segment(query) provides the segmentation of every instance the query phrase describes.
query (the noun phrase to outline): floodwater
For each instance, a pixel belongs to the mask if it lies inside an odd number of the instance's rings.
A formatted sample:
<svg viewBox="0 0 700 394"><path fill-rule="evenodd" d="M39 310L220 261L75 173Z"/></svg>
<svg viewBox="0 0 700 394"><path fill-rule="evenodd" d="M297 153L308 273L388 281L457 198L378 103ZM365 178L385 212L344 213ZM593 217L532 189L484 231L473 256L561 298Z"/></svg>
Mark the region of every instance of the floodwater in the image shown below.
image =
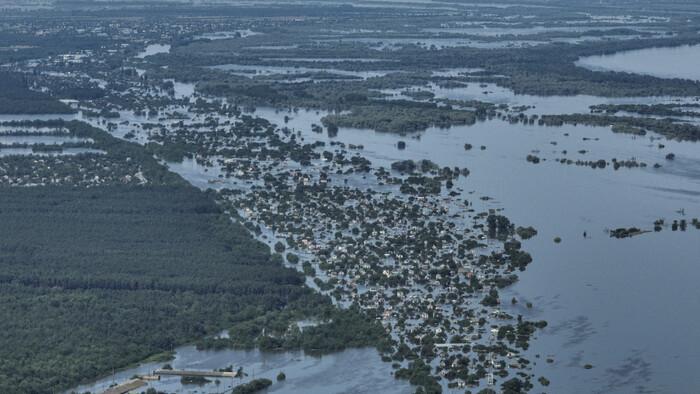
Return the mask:
<svg viewBox="0 0 700 394"><path fill-rule="evenodd" d="M0 148L0 157L8 156L21 155L48 156L57 156L74 155L87 153L96 154L104 154L105 152L100 150L84 148L64 148L60 151L41 151L35 152L30 148Z"/></svg>
<svg viewBox="0 0 700 394"><path fill-rule="evenodd" d="M216 40L236 38L244 38L250 36L262 34L258 32L254 32L249 29L245 29L246 30L224 31L216 32L197 35L192 38L197 39L203 39Z"/></svg>
<svg viewBox="0 0 700 394"><path fill-rule="evenodd" d="M608 26L604 27L590 26L545 26L541 25L529 26L511 26L507 25L499 26L489 26L482 25L478 26L463 27L465 26L430 28L422 30L429 33L449 33L474 35L491 37L509 35L529 35L554 32L582 32L596 30L610 30L625 26Z"/></svg>
<svg viewBox="0 0 700 394"><path fill-rule="evenodd" d="M700 151L697 143L667 140L653 134L643 137L612 133L608 127L513 125L496 119L447 129L435 128L405 136L342 128L336 138L310 132L310 123L319 124L324 112L309 111L287 112L259 107L254 114L302 132L305 143L319 140L364 145L362 152L375 166L388 168L394 161L408 159L430 159L442 166L468 167L472 173L455 181L455 188L464 189L463 197L472 201L477 212L499 207L518 225L535 227L540 234L522 246L535 258L516 284L501 291L501 299L518 298L519 304L501 306L505 312L532 320L547 320L550 326L537 333L526 356L535 362L531 372L550 379L552 392L628 392L632 391L687 392L700 382L696 372L700 343L694 340L694 329L700 322L700 316L691 312L698 292L695 280L700 274L696 256L700 253L700 232L689 225L687 231L671 231L670 222L700 217ZM202 171L193 161L170 167L200 187L207 188L206 179L216 179L217 170ZM625 239L610 238L606 230L621 227L653 228L653 220L666 219L663 230ZM609 164L605 169L559 164L557 158L580 160L606 160ZM612 169L612 158L646 163L647 167ZM396 384L389 373L375 376L374 384ZM543 159L539 164L528 163L524 158L531 153ZM407 143L405 150L395 148L399 139ZM468 151L462 146L468 142L475 147ZM671 152L677 157L671 161L664 157ZM533 302L533 308L525 308L525 302ZM555 237L563 238L560 244L553 243ZM482 196L492 197L489 201L478 200ZM285 115L291 118L285 125Z"/></svg>
<svg viewBox="0 0 700 394"><path fill-rule="evenodd" d="M80 114L48 114L24 115L0 114L0 122L7 122L29 120L40 120L44 121L51 120L56 120L58 119L67 121L80 119Z"/></svg>
<svg viewBox="0 0 700 394"><path fill-rule="evenodd" d="M181 385L179 376L163 376L160 381L148 381L149 386L161 391L175 393L219 393L241 383L245 383L255 378L267 378L275 383L264 392L271 393L361 393L377 392L393 394L413 392L415 390L406 381L393 379L391 364L382 362L377 351L373 349L349 349L341 352L321 355L307 355L302 351L280 352L275 351L243 350L198 351L192 345L175 349L177 353L176 358L169 362L174 369L199 370L208 371L224 368L231 365L235 372L241 365L246 376L242 379L220 378L220 384L215 384L215 378L208 378L212 381L204 385ZM98 392L107 388L114 382L123 383L136 374L150 374L156 369L161 367L166 363L148 363L132 369L122 371L93 383L75 388L73 391L81 393L85 391ZM283 371L287 378L283 381L276 381L276 376Z"/></svg>
<svg viewBox="0 0 700 394"><path fill-rule="evenodd" d="M611 133L610 128L578 126L547 127L507 123L496 119L447 129L435 128L405 136L342 128L335 138L309 131L311 123L319 124L324 112L309 111L287 112L259 107L254 114L302 132L305 141L336 141L364 146L362 153L376 166L388 167L396 160L429 158L442 166L469 167L471 174L454 182L479 211L500 207L518 225L535 227L540 234L522 245L535 259L514 286L501 290L501 299L518 298L518 305L503 305L501 309L513 315L522 314L528 320L547 320L550 326L537 332L526 357L536 362L531 372L550 379L552 392L627 392L632 391L687 392L700 383L695 367L699 360L700 344L694 337L700 318L694 311L694 299L699 295L695 281L700 275L697 258L700 253L700 232L689 225L687 231L671 231L669 224L674 220L700 218L700 151L697 143ZM299 352L284 353L242 352L196 352L190 348L181 348L172 366L205 369L222 368L232 363L272 379L283 369L289 378L283 383L275 383L270 390L319 392L364 391L377 387L395 388L395 392L413 392L406 382L393 380L389 363L382 363L373 349L348 350L318 359ZM209 181L221 180L217 167L205 171L191 159L170 167L201 188L212 187ZM644 168L601 169L556 163L557 157L578 160L633 160L647 164ZM605 230L621 227L653 228L653 221L662 218L667 222L663 230L625 239L610 238ZM560 113L571 113L608 99L588 97L561 104ZM517 104L553 109L556 98L539 98L551 104L540 103L535 96L508 96L503 99L517 97ZM156 366L146 365L117 376L117 380L150 370ZM327 369L331 365L355 365L350 375ZM168 391L190 391L164 379ZM524 158L531 153L543 159L539 164L528 163ZM225 385L226 381L198 391L214 392ZM406 141L406 150L396 149L398 140ZM14 120L33 119L37 116L22 116ZM470 143L475 148L466 151L463 144ZM677 157L673 160L664 159L671 152ZM659 98L646 98L646 103L657 102ZM480 201L482 195L494 198L488 201ZM554 237L562 237L560 245L553 242ZM230 187L228 178L221 187ZM532 301L533 309L523 306ZM284 115L292 118L285 124Z"/></svg>
<svg viewBox="0 0 700 394"><path fill-rule="evenodd" d="M473 40L462 38L439 38L427 37L405 38L365 38L344 37L335 39L326 39L318 40L319 43L328 42L356 42L370 45L374 49L380 50L389 49L397 49L402 46L411 45L416 45L423 48L430 48L469 47L485 49L508 48L519 48L545 44L547 41L520 40L484 41Z"/></svg>
<svg viewBox="0 0 700 394"><path fill-rule="evenodd" d="M384 76L397 70L352 71L340 70L329 68L288 67L278 66L246 65L232 64L225 64L223 65L211 66L210 68L231 72L233 74L250 77L263 75L284 74L297 74L311 72L326 72L334 74L356 77L365 79L373 77Z"/></svg>
<svg viewBox="0 0 700 394"><path fill-rule="evenodd" d="M697 98L691 97L675 97L669 96L647 97L599 97L587 95L563 96L539 96L524 94L516 94L510 89L491 83L470 82L465 86L457 88L442 88L432 84L430 89L435 95L435 99L449 99L466 101L475 100L499 104L505 104L511 107L523 107L522 111L517 111L529 115L549 115L579 113L590 113L590 106L598 104L674 104L697 103ZM399 94L406 89L389 89L381 91L390 94ZM416 87L422 90L426 88Z"/></svg>
<svg viewBox="0 0 700 394"><path fill-rule="evenodd" d="M700 232L689 225L687 231L670 231L671 221L700 217L700 151L695 143L610 133L609 128L578 126L546 127L491 120L468 126L437 128L404 136L342 128L336 138L310 132L310 123L319 123L325 112L303 111L289 113L260 107L254 114L301 131L306 142L321 140L365 145L362 153L376 166L388 168L393 161L407 159L430 159L441 165L468 167L472 173L454 183L479 211L500 207L517 225L534 226L540 234L522 245L535 259L514 286L501 290L501 299L518 298L518 305L503 305L501 309L513 315L522 314L528 320L547 320L550 325L537 333L526 356L535 362L531 372L549 379L551 392L628 392L632 391L687 392L700 383L696 370L700 345L693 337L700 317L693 313L700 269L696 263L700 248ZM412 392L407 382L393 380L389 363L382 363L374 349L353 349L317 358L298 352L270 353L255 351L198 352L188 347L178 349L178 358L171 364L176 368L209 369L243 365L247 373L273 379L281 369L287 374L287 381L274 384L269 391L288 392ZM559 164L555 158L590 160L634 159L648 167L616 170ZM216 168L205 171L191 160L170 167L204 189L208 179L219 180ZM663 217L667 222L663 230L625 239L611 239L605 230L621 227L653 228L652 221ZM149 364L116 375L115 380L122 381L136 373L145 373L160 365ZM164 390L180 392L187 391L174 379L162 380ZM227 382L195 389L205 392L223 391ZM108 378L78 390L90 390L112 382ZM543 160L538 164L528 163L524 158L533 153ZM395 148L400 139L408 143L405 150ZM673 162L664 158L670 151L677 155ZM471 151L463 150L465 142L475 146ZM488 201L479 201L480 195L494 198ZM554 237L562 237L560 245L553 242ZM533 302L533 308L525 308L525 302ZM350 364L352 373L344 374ZM284 115L292 118L285 124ZM653 163L663 166L654 170Z"/></svg>
<svg viewBox="0 0 700 394"><path fill-rule="evenodd" d="M52 145L61 144L65 142L69 142L73 143L80 142L91 142L91 140L82 138L67 136L53 136L49 135L35 136L9 136L0 134L0 144L43 144Z"/></svg>
<svg viewBox="0 0 700 394"><path fill-rule="evenodd" d="M192 98L195 92L195 84L191 83L187 83L179 82L173 79L165 79L165 81L169 81L173 83L174 97L178 99L188 98Z"/></svg>
<svg viewBox="0 0 700 394"><path fill-rule="evenodd" d="M353 62L368 63L385 61L387 60L375 58L327 58L297 58L287 57L285 58L263 58L260 60L269 61L282 61L305 62L309 62L313 63L315 62L324 63L347 62Z"/></svg>
<svg viewBox="0 0 700 394"><path fill-rule="evenodd" d="M491 208L505 208L504 213L518 225L533 226L540 232L534 239L523 242L523 248L532 253L534 260L515 285L501 291L501 299L518 298L517 306L503 305L501 309L513 315L522 314L528 320L547 320L550 326L537 333L527 357L536 362L532 372L553 381L547 389L553 392L624 392L648 390L663 392L688 392L700 382L694 366L699 362L700 344L693 336L700 319L694 311L694 300L699 294L695 281L700 275L697 258L700 253L700 232L689 225L687 232L670 230L671 221L700 217L700 153L697 143L662 140L611 133L609 128L577 126L547 127L520 124L510 125L497 120L446 129L432 128L420 134L421 140L410 138L418 133L401 136L365 130L341 129L335 140L350 144L364 144L363 154L375 165L387 167L398 159L430 159L442 166L468 167L472 174L455 182L455 187L475 192L474 197L463 196L474 202L477 212ZM643 168L600 169L559 164L555 158L569 158L573 160L635 160L648 164ZM610 238L606 230L621 227L653 228L653 221L662 218L667 222L663 230L625 239ZM312 133L293 117L289 124L300 130L307 141L328 140L327 135ZM536 164L528 163L524 157L532 153L546 160ZM306 122L314 121L315 112L297 114ZM406 150L396 149L397 140L406 140ZM258 109L257 114L270 117L277 114ZM675 153L677 160L664 159L668 152ZM490 196L493 200L480 202L478 196ZM469 142L475 147L467 151L462 147ZM560 245L553 242L554 237L562 237ZM523 305L529 301L535 305L530 309ZM663 166L654 170L653 163ZM550 356L555 362L545 363Z"/></svg>
<svg viewBox="0 0 700 394"><path fill-rule="evenodd" d="M661 47L621 52L609 55L582 57L575 63L579 66L596 71L613 71L626 72L649 75L665 78L680 78L700 81L700 70L697 66L700 62L700 45L684 45L676 47Z"/></svg>
<svg viewBox="0 0 700 394"><path fill-rule="evenodd" d="M146 48L135 57L142 59L149 56L161 53L167 53L171 50L171 45L167 44L153 44L146 46Z"/></svg>
<svg viewBox="0 0 700 394"><path fill-rule="evenodd" d="M508 123L495 119L468 126L429 129L424 132L401 135L342 128L336 138L310 132L311 123L319 124L324 113L312 111L285 112L260 107L254 114L302 132L305 141L336 141L364 146L362 153L376 167L407 159L429 159L441 166L469 167L471 175L457 179L453 191L460 187L477 212L500 208L518 225L535 227L540 234L522 245L535 259L515 285L501 290L501 299L517 298L518 305L502 305L501 310L531 320L547 320L550 326L537 332L526 357L535 362L530 373L550 379L550 392L691 392L700 382L696 367L700 361L700 342L694 337L700 318L696 312L697 280L700 275L700 232L690 225L691 218L700 218L700 150L697 143L668 140L652 134L643 137L612 133L608 127L565 126L551 127ZM407 382L393 380L389 363L382 363L374 349L353 349L317 358L298 352L273 353L256 351L199 352L187 346L178 350L178 357L171 364L176 368L208 369L243 366L248 374L274 379L281 369L288 375L285 382L272 384L270 392L412 392ZM637 98L609 99L579 95L569 98L517 95L493 85L476 83L461 89L432 88L438 97L473 99L534 107L526 110L533 114L588 112L588 105L607 103L691 102L693 98ZM204 170L192 160L170 167L201 188L218 179L219 170ZM664 218L663 231L642 234L628 239L610 238L606 230L622 227L653 228L653 221ZM202 388L182 388L178 381L163 380L165 391L224 391L227 382ZM562 164L554 159L604 160L610 164L604 169ZM612 169L612 159L644 162L647 167ZM160 365L147 364L117 376L122 381L134 374L147 372ZM670 222L685 219L689 223L687 231L671 231ZM108 378L78 391L99 389L112 381ZM531 164L524 159L531 154L542 158L540 164ZM406 150L396 149L398 140L406 141ZM675 160L666 160L667 153L675 153ZM474 148L466 151L463 144L470 143ZM292 118L284 124L285 114Z"/></svg>

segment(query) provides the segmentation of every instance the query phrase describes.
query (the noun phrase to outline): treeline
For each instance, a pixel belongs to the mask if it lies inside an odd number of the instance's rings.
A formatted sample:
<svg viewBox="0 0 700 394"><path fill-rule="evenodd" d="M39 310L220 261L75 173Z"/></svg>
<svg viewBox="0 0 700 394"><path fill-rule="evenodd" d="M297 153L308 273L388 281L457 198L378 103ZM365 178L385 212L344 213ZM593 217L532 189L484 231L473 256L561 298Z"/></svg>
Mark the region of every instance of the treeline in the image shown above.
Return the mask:
<svg viewBox="0 0 700 394"><path fill-rule="evenodd" d="M694 104L654 104L650 105L638 104L600 104L590 106L591 112L596 113L615 114L621 111L635 113L642 115L651 115L669 117L679 117L683 116L692 117L696 117L700 116L700 113L696 111L685 111L680 108L698 108L700 105Z"/></svg>
<svg viewBox="0 0 700 394"><path fill-rule="evenodd" d="M375 321L373 317L355 310L341 309L336 309L331 312L330 317L326 323L313 326L305 327L303 331L292 332L282 339L270 338L267 342L258 344L262 348L276 348L281 347L289 349L296 348L301 348L308 351L331 351L349 348L371 346L386 350L391 348L391 340L387 335L383 326Z"/></svg>
<svg viewBox="0 0 700 394"><path fill-rule="evenodd" d="M251 381L251 382L237 386L232 389L232 394L251 394L263 390L272 385L272 381L268 379L264 378L260 378Z"/></svg>
<svg viewBox="0 0 700 394"><path fill-rule="evenodd" d="M556 126L560 126L565 123L572 124L583 124L591 126L596 126L611 127L613 132L617 132L630 133L640 135L646 135L646 130L655 132L670 138L674 138L693 141L700 139L700 126L688 123L683 123L671 118L661 119L626 116L619 116L588 114L573 114L571 115L544 115L538 121L540 125Z"/></svg>
<svg viewBox="0 0 700 394"><path fill-rule="evenodd" d="M450 107L439 107L433 103L423 103L408 101L398 100L396 101L376 101L371 104L352 107L352 112L348 114L328 115L322 119L323 124L328 128L346 127L362 129L367 128L382 132L389 132L398 133L424 130L431 126L446 127L454 125L474 124L477 119L473 111L455 110Z"/></svg>
<svg viewBox="0 0 700 394"><path fill-rule="evenodd" d="M30 90L25 77L20 74L7 72L0 72L0 114L66 114L77 112L69 106L54 99L46 93Z"/></svg>
<svg viewBox="0 0 700 394"><path fill-rule="evenodd" d="M246 349L256 347L267 350L286 349L284 350L301 349L313 352L337 351L349 348L372 346L382 350L390 350L393 342L384 329L373 317L354 309L339 309L332 306L327 298L315 294L311 296L303 296L296 302L290 303L288 308L282 311L275 311L259 316L253 315L250 319L242 320L228 328L230 338L207 338L197 341L197 348L202 349L214 349L231 348ZM304 327L302 331L295 322L307 316L313 316L320 321L318 325Z"/></svg>
<svg viewBox="0 0 700 394"><path fill-rule="evenodd" d="M421 388L416 392L420 392L436 394L442 393L442 388L437 378L431 374L431 369L430 365L425 363L421 358L418 358L409 363L407 368L401 368L396 371L395 376L398 379L407 379L412 385L421 386Z"/></svg>
<svg viewBox="0 0 700 394"><path fill-rule="evenodd" d="M553 43L527 48L489 49L477 49L465 47L438 51L425 50L418 47L405 48L399 52L402 63L411 66L420 61L422 68L453 67L480 67L485 69L480 80L492 82L512 90L517 94L548 95L572 95L583 94L608 97L633 96L696 96L700 94L700 82L684 79L668 79L651 76L621 72L601 72L589 70L574 64L581 57L595 55L611 54L616 52L662 46L677 46L687 44L697 44L700 40L696 33L656 39L583 42L575 45L560 43Z"/></svg>

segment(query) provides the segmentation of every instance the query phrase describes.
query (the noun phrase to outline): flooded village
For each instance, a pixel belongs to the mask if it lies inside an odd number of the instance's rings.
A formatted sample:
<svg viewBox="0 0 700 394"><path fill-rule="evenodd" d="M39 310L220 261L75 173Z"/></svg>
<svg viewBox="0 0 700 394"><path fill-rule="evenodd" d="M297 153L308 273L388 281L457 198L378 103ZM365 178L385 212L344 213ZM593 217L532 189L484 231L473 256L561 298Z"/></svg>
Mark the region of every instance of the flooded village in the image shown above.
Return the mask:
<svg viewBox="0 0 700 394"><path fill-rule="evenodd" d="M631 339L610 345L599 338L635 330L616 318L624 301L641 290L611 291L638 265L658 267L659 256L644 248L675 247L682 262L696 252L699 224L697 139L700 135L700 82L692 77L601 71L598 47L615 54L662 45L694 51L700 41L691 21L604 9L596 16L571 11L561 21L555 11L458 5L450 12L423 3L396 17L389 6L376 16L365 7L245 7L219 15L186 6L175 20L169 10L119 9L109 24L97 18L105 9L81 9L79 21L44 16L37 22L25 15L2 19L2 30L23 38L6 51L31 51L42 40L54 43L56 50L2 58L7 84L26 83L30 91L62 99L49 104L36 97L20 111L0 113L0 187L143 187L184 182L201 190L231 222L241 227L268 256L266 264L296 273L278 283L302 287L337 309L360 315L348 324L372 339L343 337L343 316L311 303L292 312L286 303L298 295L290 290L266 300L261 289L249 284L245 291L263 296L266 305L218 313L228 320L190 330L190 340L165 339L157 344L166 355L131 369L118 364L107 378L102 369L89 379L71 380L70 392L146 391L181 392L233 392L246 383L268 392L324 392L324 385L307 381L325 379L334 392L380 387L388 392L564 392L574 384L582 391L664 389L669 370L648 360L655 353L668 362L667 350L639 350ZM154 382L144 377L176 374L183 370L218 380L188 381L169 376ZM170 278L165 270L159 278L128 284L133 289L155 289ZM308 327L334 329L323 340L307 341L303 336ZM358 372L337 373L345 382L334 382L331 369L352 361ZM551 71L534 70L531 62L551 60ZM640 289L662 276L656 271L640 280ZM689 287L680 274L672 298ZM193 290L176 286L177 292L207 293L206 284ZM686 381L676 387L694 384L688 372L678 365ZM635 382L651 369L661 371L654 377ZM614 346L618 355L604 355L606 346ZM202 203L191 210L211 213ZM641 195L638 210L628 203Z"/></svg>

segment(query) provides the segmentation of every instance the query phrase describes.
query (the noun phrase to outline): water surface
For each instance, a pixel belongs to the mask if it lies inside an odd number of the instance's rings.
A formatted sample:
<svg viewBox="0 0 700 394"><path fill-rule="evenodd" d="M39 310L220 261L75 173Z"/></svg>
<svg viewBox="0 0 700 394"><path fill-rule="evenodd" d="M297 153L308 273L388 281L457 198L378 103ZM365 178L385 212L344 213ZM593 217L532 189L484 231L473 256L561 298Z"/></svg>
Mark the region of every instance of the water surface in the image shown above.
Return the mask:
<svg viewBox="0 0 700 394"><path fill-rule="evenodd" d="M161 53L169 53L170 49L171 49L171 45L167 44L152 44L147 46L143 51L135 56L142 59L149 56Z"/></svg>
<svg viewBox="0 0 700 394"><path fill-rule="evenodd" d="M663 78L680 78L700 81L700 68L696 66L700 63L700 45L685 45L676 47L660 47L621 52L609 55L582 57L575 64L596 71L616 71L650 75Z"/></svg>
<svg viewBox="0 0 700 394"><path fill-rule="evenodd" d="M405 381L396 380L391 377L392 370L390 364L382 362L375 349L349 349L341 352L322 355L307 355L302 351L282 352L251 350L198 351L192 346L176 348L176 358L169 362L174 369L197 370L209 371L226 367L232 365L235 372L241 365L246 376L242 379L220 378L220 385L214 382L215 378L209 378L212 382L202 386L194 385L181 385L179 376L163 376L160 381L148 381L150 387L160 391L181 393L186 392L216 393L225 391L241 383L246 383L255 378L267 378L275 383L265 391L271 393L358 393L379 392L393 394L408 393L416 390ZM93 383L75 388L76 392L98 392L107 388L114 382L123 383L136 374L149 374L166 363L148 363L132 369L122 371ZM285 372L286 380L279 382L275 380L279 372Z"/></svg>

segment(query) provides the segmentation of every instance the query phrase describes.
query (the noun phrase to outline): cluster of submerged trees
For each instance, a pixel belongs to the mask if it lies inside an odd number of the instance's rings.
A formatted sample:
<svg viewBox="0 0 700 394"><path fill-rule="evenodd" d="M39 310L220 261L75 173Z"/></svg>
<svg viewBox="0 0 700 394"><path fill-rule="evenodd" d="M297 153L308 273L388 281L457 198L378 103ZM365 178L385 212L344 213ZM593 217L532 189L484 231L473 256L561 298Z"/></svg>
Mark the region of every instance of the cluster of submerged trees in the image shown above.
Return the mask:
<svg viewBox="0 0 700 394"><path fill-rule="evenodd" d="M401 100L375 102L361 106L353 106L350 114L328 115L321 119L325 126L345 127L363 129L371 129L382 132L392 132L397 133L424 130L431 126L446 127L454 125L475 124L476 118L474 111L457 110L447 107L439 107L433 103L426 103Z"/></svg>
<svg viewBox="0 0 700 394"><path fill-rule="evenodd" d="M659 119L628 116L617 116L593 114L573 114L569 115L546 115L541 117L539 121L539 125L556 126L560 126L565 123L572 124L583 124L593 126L597 126L612 127L613 132L629 133L639 135L645 135L647 130L652 131L671 138L694 141L700 139L700 126L693 124L679 122L672 118Z"/></svg>
<svg viewBox="0 0 700 394"><path fill-rule="evenodd" d="M651 230L643 230L636 227L632 227L628 228L619 228L609 231L610 237L621 238L625 238L649 232ZM670 226L672 231L686 231L689 222L685 219L675 219ZM655 232L660 232L667 225L665 219L659 219L653 222L653 228ZM696 218L692 218L689 224L699 230L700 230L700 221Z"/></svg>

